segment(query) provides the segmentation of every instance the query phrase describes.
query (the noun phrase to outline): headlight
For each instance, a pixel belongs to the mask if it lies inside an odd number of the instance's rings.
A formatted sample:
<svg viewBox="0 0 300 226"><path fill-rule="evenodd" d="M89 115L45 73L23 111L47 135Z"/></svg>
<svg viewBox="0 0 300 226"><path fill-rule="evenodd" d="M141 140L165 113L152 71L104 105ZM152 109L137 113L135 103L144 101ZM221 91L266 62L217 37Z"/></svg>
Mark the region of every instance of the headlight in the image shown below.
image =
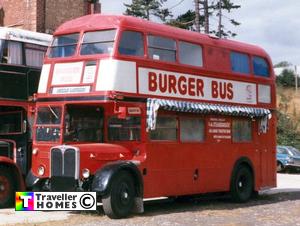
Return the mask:
<svg viewBox="0 0 300 226"><path fill-rule="evenodd" d="M90 175L90 170L86 168L85 167L82 171L82 174L83 178L87 179Z"/></svg>
<svg viewBox="0 0 300 226"><path fill-rule="evenodd" d="M34 148L32 151L32 153L33 155L37 155L38 153L38 148Z"/></svg>
<svg viewBox="0 0 300 226"><path fill-rule="evenodd" d="M45 167L41 165L38 167L38 174L39 176L43 176L45 172Z"/></svg>
<svg viewBox="0 0 300 226"><path fill-rule="evenodd" d="M293 164L294 163L294 159L292 157L288 157L287 160L287 162Z"/></svg>

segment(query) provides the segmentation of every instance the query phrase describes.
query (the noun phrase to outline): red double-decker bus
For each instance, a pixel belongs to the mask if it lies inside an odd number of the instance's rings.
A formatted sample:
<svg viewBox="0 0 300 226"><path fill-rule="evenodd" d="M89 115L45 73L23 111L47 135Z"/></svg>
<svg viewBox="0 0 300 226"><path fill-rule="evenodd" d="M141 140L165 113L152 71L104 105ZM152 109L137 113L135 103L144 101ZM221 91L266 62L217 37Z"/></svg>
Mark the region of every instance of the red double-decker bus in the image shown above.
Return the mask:
<svg viewBox="0 0 300 226"><path fill-rule="evenodd" d="M125 217L132 212L143 212L143 199L164 196L169 197L214 192L230 192L234 200L240 202L247 201L254 192L276 186L275 135L276 128L274 75L270 58L264 50L255 46L228 40L224 40L131 17L119 16L90 15L64 23L54 32L54 39L45 59L37 98L37 111L35 119L32 164L32 170L27 181L29 186L54 191L96 191L102 200L105 213L110 217L117 218Z"/></svg>
<svg viewBox="0 0 300 226"><path fill-rule="evenodd" d="M52 36L44 34L13 28L0 27L0 208L7 207L13 203L15 196L15 191L25 189L24 183L24 179L31 167L32 136L33 114L35 105L33 101L33 95L37 92L41 70L43 63L43 59L46 52L47 48L51 41Z"/></svg>

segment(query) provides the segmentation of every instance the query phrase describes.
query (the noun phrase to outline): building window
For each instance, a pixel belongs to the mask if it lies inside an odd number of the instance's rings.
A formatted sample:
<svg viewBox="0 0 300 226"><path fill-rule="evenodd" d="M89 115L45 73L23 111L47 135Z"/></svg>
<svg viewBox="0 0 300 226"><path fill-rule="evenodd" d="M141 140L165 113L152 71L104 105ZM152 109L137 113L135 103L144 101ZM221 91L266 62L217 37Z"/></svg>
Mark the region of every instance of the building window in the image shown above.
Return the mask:
<svg viewBox="0 0 300 226"><path fill-rule="evenodd" d="M141 118L139 117L128 117L125 119L120 119L116 117L112 117L109 119L108 128L108 139L111 141L140 141L141 133Z"/></svg>
<svg viewBox="0 0 300 226"><path fill-rule="evenodd" d="M153 140L160 140L173 141L177 140L177 119L174 117L170 117L160 116L162 117L157 117L156 128L156 129L150 132L150 139Z"/></svg>
<svg viewBox="0 0 300 226"><path fill-rule="evenodd" d="M84 35L82 44L80 52L81 55L103 54L111 54L113 50L113 46L116 32L115 28L114 30L107 30L91 32L86 32Z"/></svg>
<svg viewBox="0 0 300 226"><path fill-rule="evenodd" d="M122 38L121 38L118 50L120 54L124 55L139 56L144 56L144 44L143 37L142 33L138 32L130 31L124 31L122 34Z"/></svg>
<svg viewBox="0 0 300 226"><path fill-rule="evenodd" d="M268 64L266 60L264 58L255 56L252 60L254 72L255 75L266 77L269 77L270 73L269 75L269 69Z"/></svg>
<svg viewBox="0 0 300 226"><path fill-rule="evenodd" d="M156 36L149 35L148 38L148 53L150 58L156 60L171 62L175 62L176 60L176 43L174 40L167 38Z"/></svg>
<svg viewBox="0 0 300 226"><path fill-rule="evenodd" d="M179 59L180 63L195 66L203 66L202 52L202 48L201 46L186 42L179 42Z"/></svg>
<svg viewBox="0 0 300 226"><path fill-rule="evenodd" d="M54 37L54 39L50 48L49 57L50 58L57 58L73 56L75 53L75 52L79 37L79 33L74 33L76 34L71 34Z"/></svg>
<svg viewBox="0 0 300 226"><path fill-rule="evenodd" d="M246 54L235 52L231 52L231 65L232 71L245 74L250 74L249 59L248 55Z"/></svg>
<svg viewBox="0 0 300 226"><path fill-rule="evenodd" d="M183 142L200 142L204 140L204 128L205 128L203 119L191 118L180 118L180 140Z"/></svg>
<svg viewBox="0 0 300 226"><path fill-rule="evenodd" d="M236 142L248 142L252 140L252 123L251 119L233 119L232 126L233 141Z"/></svg>

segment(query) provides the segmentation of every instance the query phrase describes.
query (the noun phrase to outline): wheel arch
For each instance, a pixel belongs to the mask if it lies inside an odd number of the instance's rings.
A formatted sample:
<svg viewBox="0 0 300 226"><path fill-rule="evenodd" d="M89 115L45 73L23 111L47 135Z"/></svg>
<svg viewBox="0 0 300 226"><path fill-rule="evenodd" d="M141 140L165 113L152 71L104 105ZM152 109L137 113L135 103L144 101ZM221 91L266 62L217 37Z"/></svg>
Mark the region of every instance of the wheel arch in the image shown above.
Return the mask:
<svg viewBox="0 0 300 226"><path fill-rule="evenodd" d="M257 189L256 188L256 175L252 161L247 157L243 156L244 157L239 158L235 163L232 169L231 173L230 182L230 186L232 183L232 181L237 170L241 165L243 165L249 168L252 174L253 178L253 190Z"/></svg>
<svg viewBox="0 0 300 226"><path fill-rule="evenodd" d="M110 188L112 179L121 171L125 171L129 172L132 177L134 181L136 196L142 198L143 196L143 179L141 174L137 166L131 161L116 161L118 162L109 163L105 165L96 171L94 177L92 184L92 191L96 191L97 192L102 196L106 195L108 191Z"/></svg>

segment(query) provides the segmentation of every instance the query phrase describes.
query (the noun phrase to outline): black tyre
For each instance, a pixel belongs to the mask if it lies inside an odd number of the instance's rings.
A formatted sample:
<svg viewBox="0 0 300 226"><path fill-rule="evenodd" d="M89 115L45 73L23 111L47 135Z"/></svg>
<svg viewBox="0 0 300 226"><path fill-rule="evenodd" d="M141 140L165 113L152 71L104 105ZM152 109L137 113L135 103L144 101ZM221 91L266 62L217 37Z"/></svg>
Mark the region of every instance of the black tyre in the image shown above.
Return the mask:
<svg viewBox="0 0 300 226"><path fill-rule="evenodd" d="M235 171L231 181L231 187L230 191L233 201L241 203L244 202L248 201L251 197L253 193L254 184L253 180L253 176L251 171L248 167L244 165L240 165Z"/></svg>
<svg viewBox="0 0 300 226"><path fill-rule="evenodd" d="M0 208L12 207L15 197L15 191L16 187L13 179L11 171L8 168L4 167L0 167Z"/></svg>
<svg viewBox="0 0 300 226"><path fill-rule="evenodd" d="M127 217L132 211L134 203L135 193L134 182L132 177L129 173L125 171L121 171L121 172L114 176L111 183L110 190L107 196L103 197L102 199L103 207L105 214L109 217L113 219L117 219Z"/></svg>
<svg viewBox="0 0 300 226"><path fill-rule="evenodd" d="M283 165L283 164L278 161L277 164L277 172L282 172L284 168Z"/></svg>

